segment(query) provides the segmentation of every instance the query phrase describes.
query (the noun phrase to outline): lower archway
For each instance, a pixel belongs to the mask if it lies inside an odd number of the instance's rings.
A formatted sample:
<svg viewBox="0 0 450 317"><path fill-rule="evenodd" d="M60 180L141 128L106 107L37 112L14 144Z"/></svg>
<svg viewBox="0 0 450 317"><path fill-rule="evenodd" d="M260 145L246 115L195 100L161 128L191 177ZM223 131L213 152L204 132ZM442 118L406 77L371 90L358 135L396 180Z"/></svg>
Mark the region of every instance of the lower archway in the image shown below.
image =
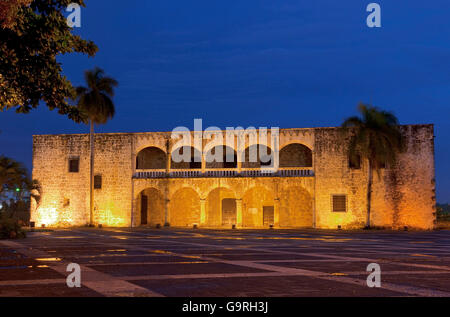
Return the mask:
<svg viewBox="0 0 450 317"><path fill-rule="evenodd" d="M170 203L170 225L178 227L190 227L195 224L200 224L200 198L196 191L191 188L182 188L173 194Z"/></svg>
<svg viewBox="0 0 450 317"><path fill-rule="evenodd" d="M139 225L154 225L158 224L163 225L165 221L164 216L164 201L162 193L158 190L154 188L147 188L139 194L137 207L138 211Z"/></svg>
<svg viewBox="0 0 450 317"><path fill-rule="evenodd" d="M243 227L262 227L266 224L268 226L273 223L274 213L274 195L267 189L263 187L254 187L246 192L243 197L242 203L243 213Z"/></svg>
<svg viewBox="0 0 450 317"><path fill-rule="evenodd" d="M291 186L281 191L280 196L280 227L313 227L313 201L311 196L307 190L299 186Z"/></svg>
<svg viewBox="0 0 450 317"><path fill-rule="evenodd" d="M206 221L208 226L215 227L226 225L231 225L236 224L237 211L236 208L236 198L234 193L232 190L225 188L221 187L213 190L208 195L206 204L207 216Z"/></svg>

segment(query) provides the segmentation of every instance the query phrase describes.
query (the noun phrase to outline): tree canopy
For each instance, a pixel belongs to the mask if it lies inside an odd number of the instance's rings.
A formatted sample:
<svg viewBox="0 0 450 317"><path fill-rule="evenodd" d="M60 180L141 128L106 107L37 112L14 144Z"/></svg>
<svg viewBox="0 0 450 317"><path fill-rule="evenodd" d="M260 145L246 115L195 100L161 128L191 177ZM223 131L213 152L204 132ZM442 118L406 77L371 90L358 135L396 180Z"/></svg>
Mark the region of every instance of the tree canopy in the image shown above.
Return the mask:
<svg viewBox="0 0 450 317"><path fill-rule="evenodd" d="M351 139L349 147L349 155L351 160L355 161L356 156L360 156L368 160L372 168L378 170L386 164L394 164L398 153L403 150L403 142L398 119L391 113L370 105L360 104L358 110L361 116L356 116L346 119L342 125L345 128L351 128L355 133Z"/></svg>
<svg viewBox="0 0 450 317"><path fill-rule="evenodd" d="M57 55L77 52L94 56L98 49L92 41L88 41L73 33L73 29L68 26L63 12L70 3L76 3L84 7L84 0L35 0L31 2L22 0L6 0L0 8L0 111L14 109L19 113L27 113L38 106L41 101L45 102L50 110L57 109L60 114L68 115L70 119L78 122L81 120L78 108L70 104L70 100L76 99L76 91L69 80L62 73L62 65L57 60Z"/></svg>
<svg viewBox="0 0 450 317"><path fill-rule="evenodd" d="M97 67L95 69L85 72L85 80L87 84L87 87L80 86L76 88L79 109L86 118L83 118L83 121L91 121L96 124L104 124L115 115L115 108L111 98L114 96L114 87L118 87L118 83L115 79L106 76L103 70Z"/></svg>
<svg viewBox="0 0 450 317"><path fill-rule="evenodd" d="M27 189L31 183L29 180L27 171L25 167L20 163L10 158L4 156L0 156L0 196L6 193L16 191L16 189L22 190Z"/></svg>

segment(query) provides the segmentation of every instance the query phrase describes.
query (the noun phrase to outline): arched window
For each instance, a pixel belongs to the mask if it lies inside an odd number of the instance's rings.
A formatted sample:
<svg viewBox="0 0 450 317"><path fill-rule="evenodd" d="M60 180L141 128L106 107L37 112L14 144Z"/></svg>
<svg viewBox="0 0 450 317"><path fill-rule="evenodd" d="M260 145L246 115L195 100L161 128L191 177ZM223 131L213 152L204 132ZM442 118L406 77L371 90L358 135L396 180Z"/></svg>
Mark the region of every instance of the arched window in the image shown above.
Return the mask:
<svg viewBox="0 0 450 317"><path fill-rule="evenodd" d="M280 168L299 167L312 167L312 151L307 146L300 144L295 143L285 146L280 152Z"/></svg>
<svg viewBox="0 0 450 317"><path fill-rule="evenodd" d="M209 150L206 156L206 168L214 169L215 168L237 168L237 157L236 152L232 148L225 146L217 146Z"/></svg>
<svg viewBox="0 0 450 317"><path fill-rule="evenodd" d="M167 156L165 152L160 149L156 147L149 147L144 149L139 152L136 158L136 169L165 169L167 162Z"/></svg>
<svg viewBox="0 0 450 317"><path fill-rule="evenodd" d="M183 146L172 151L171 160L171 169L201 169L202 165L202 156L201 152L193 147Z"/></svg>
<svg viewBox="0 0 450 317"><path fill-rule="evenodd" d="M256 144L247 148L244 152L242 163L242 168L250 168L271 167L273 163L272 157L273 159L272 150L268 147L264 145Z"/></svg>

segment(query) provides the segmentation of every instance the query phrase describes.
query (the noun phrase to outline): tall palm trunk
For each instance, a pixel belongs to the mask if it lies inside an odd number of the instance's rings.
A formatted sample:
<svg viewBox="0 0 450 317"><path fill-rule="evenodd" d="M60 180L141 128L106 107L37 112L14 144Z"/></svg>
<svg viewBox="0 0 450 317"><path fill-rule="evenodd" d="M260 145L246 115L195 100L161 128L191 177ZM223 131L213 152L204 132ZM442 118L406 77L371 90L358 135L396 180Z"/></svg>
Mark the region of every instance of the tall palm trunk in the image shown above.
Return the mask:
<svg viewBox="0 0 450 317"><path fill-rule="evenodd" d="M371 224L371 217L370 219L371 213L371 197L372 193L373 173L373 169L372 162L369 158L368 167L368 175L367 194L367 212L366 227L369 228L370 228Z"/></svg>
<svg viewBox="0 0 450 317"><path fill-rule="evenodd" d="M90 220L89 222L90 226L93 226L94 204L94 124L92 120L90 120Z"/></svg>

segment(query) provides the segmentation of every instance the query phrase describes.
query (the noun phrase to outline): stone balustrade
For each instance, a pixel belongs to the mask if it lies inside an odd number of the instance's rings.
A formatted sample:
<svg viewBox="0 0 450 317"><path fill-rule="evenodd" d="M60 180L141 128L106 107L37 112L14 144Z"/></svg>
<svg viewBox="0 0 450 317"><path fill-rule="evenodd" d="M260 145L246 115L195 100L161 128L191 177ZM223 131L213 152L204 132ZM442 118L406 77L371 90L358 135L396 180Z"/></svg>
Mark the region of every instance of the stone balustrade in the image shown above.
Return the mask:
<svg viewBox="0 0 450 317"><path fill-rule="evenodd" d="M190 169L182 170L169 170L169 173L165 170L137 170L134 174L133 178L138 179L163 178L214 178L247 177L314 177L314 170L311 168L283 168L276 170L272 169L251 168L247 169L243 169L240 171L237 169L222 169L194 170Z"/></svg>

